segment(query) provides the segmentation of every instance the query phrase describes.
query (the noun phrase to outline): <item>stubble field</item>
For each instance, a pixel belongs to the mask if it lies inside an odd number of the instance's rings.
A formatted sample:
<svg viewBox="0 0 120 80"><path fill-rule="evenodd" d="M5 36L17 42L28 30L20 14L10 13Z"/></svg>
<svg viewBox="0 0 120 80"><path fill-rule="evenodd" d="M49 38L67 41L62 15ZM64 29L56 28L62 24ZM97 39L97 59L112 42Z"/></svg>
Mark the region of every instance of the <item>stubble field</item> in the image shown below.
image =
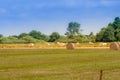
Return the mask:
<svg viewBox="0 0 120 80"><path fill-rule="evenodd" d="M114 51L107 49L77 49L73 50L59 49L0 49L0 80L99 80L100 70L103 70L103 79L101 80L120 80L120 51Z"/></svg>

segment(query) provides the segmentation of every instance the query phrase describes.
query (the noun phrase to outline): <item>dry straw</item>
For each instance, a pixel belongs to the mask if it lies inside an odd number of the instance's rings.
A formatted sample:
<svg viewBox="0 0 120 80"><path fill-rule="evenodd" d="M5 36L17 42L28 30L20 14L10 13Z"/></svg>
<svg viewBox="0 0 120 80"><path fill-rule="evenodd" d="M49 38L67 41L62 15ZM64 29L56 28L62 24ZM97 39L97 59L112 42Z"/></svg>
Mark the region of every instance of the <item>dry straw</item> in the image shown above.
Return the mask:
<svg viewBox="0 0 120 80"><path fill-rule="evenodd" d="M120 44L115 42L113 43L111 43L110 46L110 50L119 50L120 48Z"/></svg>
<svg viewBox="0 0 120 80"><path fill-rule="evenodd" d="M118 43L119 47L120 50L120 43Z"/></svg>
<svg viewBox="0 0 120 80"><path fill-rule="evenodd" d="M66 48L70 50L76 49L75 48L73 43L67 43Z"/></svg>

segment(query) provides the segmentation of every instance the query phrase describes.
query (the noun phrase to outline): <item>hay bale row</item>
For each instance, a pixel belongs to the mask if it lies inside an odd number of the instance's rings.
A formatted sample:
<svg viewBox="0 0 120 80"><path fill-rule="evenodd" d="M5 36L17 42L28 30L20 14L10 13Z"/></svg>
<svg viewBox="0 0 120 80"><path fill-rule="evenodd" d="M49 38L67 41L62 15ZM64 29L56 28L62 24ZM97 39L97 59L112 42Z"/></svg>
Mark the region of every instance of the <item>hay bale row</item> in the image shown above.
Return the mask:
<svg viewBox="0 0 120 80"><path fill-rule="evenodd" d="M120 44L116 42L112 43L110 45L110 50L119 50L120 48Z"/></svg>

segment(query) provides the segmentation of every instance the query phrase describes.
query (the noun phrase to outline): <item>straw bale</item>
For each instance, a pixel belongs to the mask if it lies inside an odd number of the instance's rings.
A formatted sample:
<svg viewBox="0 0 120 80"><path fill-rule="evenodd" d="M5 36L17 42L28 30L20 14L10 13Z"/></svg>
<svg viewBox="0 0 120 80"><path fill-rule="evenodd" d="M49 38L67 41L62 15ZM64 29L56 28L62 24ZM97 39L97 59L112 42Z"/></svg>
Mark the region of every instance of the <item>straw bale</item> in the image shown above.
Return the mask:
<svg viewBox="0 0 120 80"><path fill-rule="evenodd" d="M114 42L115 43L111 43L110 46L110 50L119 50L120 49L120 45L118 43Z"/></svg>
<svg viewBox="0 0 120 80"><path fill-rule="evenodd" d="M75 48L75 47L73 43L67 43L66 48L70 50L76 49Z"/></svg>

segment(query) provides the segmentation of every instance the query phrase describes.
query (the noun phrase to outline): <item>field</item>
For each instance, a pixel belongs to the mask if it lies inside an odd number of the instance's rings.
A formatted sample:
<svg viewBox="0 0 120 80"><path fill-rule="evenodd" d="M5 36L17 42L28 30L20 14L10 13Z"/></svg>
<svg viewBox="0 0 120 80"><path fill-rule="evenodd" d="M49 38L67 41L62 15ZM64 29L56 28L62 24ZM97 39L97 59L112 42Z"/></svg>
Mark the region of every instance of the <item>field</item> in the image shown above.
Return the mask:
<svg viewBox="0 0 120 80"><path fill-rule="evenodd" d="M0 49L0 80L99 80L100 70L103 70L103 79L101 80L120 80L120 51L114 51L107 49L77 49L73 50L59 49Z"/></svg>

